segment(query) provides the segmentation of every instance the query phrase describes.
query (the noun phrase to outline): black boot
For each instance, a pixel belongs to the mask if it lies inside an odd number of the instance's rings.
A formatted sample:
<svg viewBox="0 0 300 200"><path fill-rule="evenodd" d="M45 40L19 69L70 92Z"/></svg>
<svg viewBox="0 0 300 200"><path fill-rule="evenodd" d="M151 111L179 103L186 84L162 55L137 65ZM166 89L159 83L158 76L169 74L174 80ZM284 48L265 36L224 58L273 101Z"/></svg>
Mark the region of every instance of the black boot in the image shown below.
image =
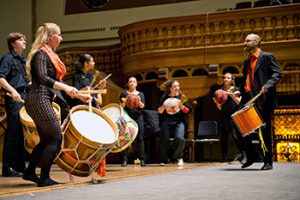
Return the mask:
<svg viewBox="0 0 300 200"><path fill-rule="evenodd" d="M144 159L140 160L140 166L144 167L145 165L146 167L146 163Z"/></svg>

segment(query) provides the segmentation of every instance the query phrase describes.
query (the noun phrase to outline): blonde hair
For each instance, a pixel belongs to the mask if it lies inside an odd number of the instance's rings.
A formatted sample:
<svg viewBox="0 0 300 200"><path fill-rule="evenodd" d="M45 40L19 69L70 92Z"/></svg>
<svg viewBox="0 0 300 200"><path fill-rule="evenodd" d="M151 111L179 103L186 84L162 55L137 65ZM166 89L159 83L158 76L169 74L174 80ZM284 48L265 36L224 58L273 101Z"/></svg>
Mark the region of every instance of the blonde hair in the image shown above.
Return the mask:
<svg viewBox="0 0 300 200"><path fill-rule="evenodd" d="M224 75L225 78L225 75L230 75L231 77L232 82L232 86L235 86L235 77L232 73L228 72L227 71Z"/></svg>
<svg viewBox="0 0 300 200"><path fill-rule="evenodd" d="M31 78L31 61L33 56L39 49L40 48L49 42L49 38L54 34L58 33L60 31L60 27L57 24L53 23L44 23L43 25L38 28L36 32L35 39L34 43L33 43L26 62L26 71L29 78L30 80Z"/></svg>

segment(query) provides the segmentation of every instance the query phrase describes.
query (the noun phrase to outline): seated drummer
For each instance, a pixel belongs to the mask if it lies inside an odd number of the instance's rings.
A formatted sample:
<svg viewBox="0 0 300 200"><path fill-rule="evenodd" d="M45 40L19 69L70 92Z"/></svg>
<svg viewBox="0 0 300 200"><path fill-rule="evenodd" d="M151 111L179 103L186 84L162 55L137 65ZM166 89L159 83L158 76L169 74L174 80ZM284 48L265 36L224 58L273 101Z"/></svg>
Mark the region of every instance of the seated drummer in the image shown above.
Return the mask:
<svg viewBox="0 0 300 200"><path fill-rule="evenodd" d="M163 119L160 127L160 163L163 167L168 161L169 139L174 136L173 146L174 152L171 158L172 160L176 160L178 165L181 166L183 165L183 152L185 144L185 132L187 124L187 116L190 112L192 108L190 106L187 102L185 95L181 93L180 88L179 82L175 80L169 80L164 83L164 88L163 89L165 92L161 98L158 110L158 114L163 114Z"/></svg>

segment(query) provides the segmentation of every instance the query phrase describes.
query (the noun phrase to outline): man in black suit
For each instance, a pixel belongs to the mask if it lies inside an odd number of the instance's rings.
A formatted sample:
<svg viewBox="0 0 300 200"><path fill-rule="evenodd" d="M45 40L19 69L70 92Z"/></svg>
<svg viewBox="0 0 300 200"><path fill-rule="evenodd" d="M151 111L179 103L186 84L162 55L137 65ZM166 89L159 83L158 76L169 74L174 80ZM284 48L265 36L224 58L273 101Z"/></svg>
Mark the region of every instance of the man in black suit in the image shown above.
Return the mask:
<svg viewBox="0 0 300 200"><path fill-rule="evenodd" d="M265 126L261 127L262 136L267 149L264 153L263 158L264 164L261 170L269 170L273 169L272 152L272 142L271 119L272 112L277 105L276 92L276 85L281 78L281 70L277 61L273 54L268 52L265 52L260 49L261 39L259 35L252 33L246 36L244 43L244 49L249 56L244 60L244 66L242 84L240 89L242 97L241 105L248 101L259 93L263 93L256 101L256 106L262 118L265 123ZM251 152L251 148L247 153L247 162L242 165L242 169L248 167L254 163L255 159Z"/></svg>

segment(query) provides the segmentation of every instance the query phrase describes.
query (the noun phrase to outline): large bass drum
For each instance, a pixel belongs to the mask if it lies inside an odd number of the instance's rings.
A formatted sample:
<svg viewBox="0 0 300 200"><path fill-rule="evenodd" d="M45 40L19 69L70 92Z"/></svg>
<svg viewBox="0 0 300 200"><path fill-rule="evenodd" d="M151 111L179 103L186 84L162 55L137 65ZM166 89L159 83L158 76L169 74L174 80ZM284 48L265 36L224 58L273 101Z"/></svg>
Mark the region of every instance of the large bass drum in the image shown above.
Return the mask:
<svg viewBox="0 0 300 200"><path fill-rule="evenodd" d="M117 127L111 119L100 110L92 107L91 111L89 111L89 107L85 105L80 105L72 108L67 119L67 122L63 131L63 137L62 148L56 159L57 165L64 170L76 176L88 176L93 172L92 167L104 159L108 153L110 153L114 145L118 138L118 131Z"/></svg>

